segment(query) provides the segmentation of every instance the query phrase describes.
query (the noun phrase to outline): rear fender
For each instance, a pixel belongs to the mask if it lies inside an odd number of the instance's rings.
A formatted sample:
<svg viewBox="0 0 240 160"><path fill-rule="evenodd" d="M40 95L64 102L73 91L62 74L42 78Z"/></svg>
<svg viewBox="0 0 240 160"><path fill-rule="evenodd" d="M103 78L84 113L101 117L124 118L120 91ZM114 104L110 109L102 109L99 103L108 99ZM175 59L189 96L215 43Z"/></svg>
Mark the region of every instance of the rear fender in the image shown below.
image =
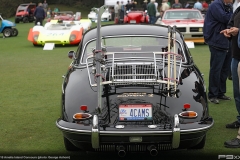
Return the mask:
<svg viewBox="0 0 240 160"><path fill-rule="evenodd" d="M73 33L76 37L77 38L73 41L69 43L72 44L77 44L82 40L83 32L83 28L81 27L80 31L73 30L70 35L73 35Z"/></svg>
<svg viewBox="0 0 240 160"><path fill-rule="evenodd" d="M39 36L40 32L38 31L33 31L32 27L29 31L28 38L29 41L32 42L34 43L32 44L37 44L37 41L34 40L34 36Z"/></svg>

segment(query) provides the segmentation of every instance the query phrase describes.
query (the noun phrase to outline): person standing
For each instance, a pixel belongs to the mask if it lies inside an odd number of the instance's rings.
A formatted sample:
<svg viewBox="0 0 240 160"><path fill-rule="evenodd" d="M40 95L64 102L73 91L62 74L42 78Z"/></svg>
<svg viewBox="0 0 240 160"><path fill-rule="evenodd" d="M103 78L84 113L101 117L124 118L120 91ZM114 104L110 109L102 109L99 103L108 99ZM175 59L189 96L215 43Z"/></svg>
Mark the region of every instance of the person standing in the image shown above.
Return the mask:
<svg viewBox="0 0 240 160"><path fill-rule="evenodd" d="M172 6L173 10L174 9L182 8L182 4L178 2L180 1L179 0L175 0L175 2Z"/></svg>
<svg viewBox="0 0 240 160"><path fill-rule="evenodd" d="M33 15L36 19L35 21L35 25L39 24L37 23L39 22L42 27L43 25L43 20L44 20L46 15L44 10L42 6L42 3L39 3L34 12Z"/></svg>
<svg viewBox="0 0 240 160"><path fill-rule="evenodd" d="M120 8L119 1L117 1L115 7L114 5L115 16L115 20L117 18L119 21L119 12Z"/></svg>
<svg viewBox="0 0 240 160"><path fill-rule="evenodd" d="M208 94L208 98L211 102L215 104L219 104L219 99L224 100L229 100L232 98L225 96L226 90L226 82L228 74L228 67L231 62L231 54L227 51L229 51L229 42L227 38L219 32L227 28L227 25L232 15L232 10L228 8L228 3L232 0L214 0L214 2L210 5L204 20L203 33L204 38L205 42L209 47L210 53L210 65Z"/></svg>
<svg viewBox="0 0 240 160"><path fill-rule="evenodd" d="M232 123L226 125L226 128L238 128L238 135L234 139L224 142L224 146L228 148L240 148L240 82L240 49L238 46L238 41L240 22L240 7L238 7L235 11L228 24L228 29L223 30L219 33L223 33L223 35L229 39L231 43L232 55L231 69L232 73L233 89L235 102L236 108L238 113L237 120ZM238 0L234 1L238 4ZM237 6L237 4L233 5L236 6Z"/></svg>
<svg viewBox="0 0 240 160"><path fill-rule="evenodd" d="M200 11L204 10L203 9L202 3L199 2L199 0L197 0L196 3L195 3L193 8L196 9L198 9Z"/></svg>
<svg viewBox="0 0 240 160"><path fill-rule="evenodd" d="M161 7L160 8L160 14L161 18L162 16L166 10L170 8L168 4L167 5L167 0L163 0L162 3Z"/></svg>
<svg viewBox="0 0 240 160"><path fill-rule="evenodd" d="M143 11L146 11L147 9L147 5L148 1L146 0L144 0L142 5Z"/></svg>
<svg viewBox="0 0 240 160"><path fill-rule="evenodd" d="M47 4L46 0L44 0L44 1L42 5L45 12L45 15L47 15L48 3Z"/></svg>
<svg viewBox="0 0 240 160"><path fill-rule="evenodd" d="M149 20L150 24L154 24L156 20L156 8L154 2L155 4L155 0L151 0L149 4L147 6L147 12L149 16L150 22Z"/></svg>
<svg viewBox="0 0 240 160"><path fill-rule="evenodd" d="M131 3L131 10L135 10L136 8L136 4L134 0L132 0Z"/></svg>
<svg viewBox="0 0 240 160"><path fill-rule="evenodd" d="M203 8L203 10L207 11L207 10L209 6L207 2L206 4L206 0L203 0L202 6Z"/></svg>
<svg viewBox="0 0 240 160"><path fill-rule="evenodd" d="M128 0L126 6L126 11L129 11L131 9L131 5L129 0Z"/></svg>

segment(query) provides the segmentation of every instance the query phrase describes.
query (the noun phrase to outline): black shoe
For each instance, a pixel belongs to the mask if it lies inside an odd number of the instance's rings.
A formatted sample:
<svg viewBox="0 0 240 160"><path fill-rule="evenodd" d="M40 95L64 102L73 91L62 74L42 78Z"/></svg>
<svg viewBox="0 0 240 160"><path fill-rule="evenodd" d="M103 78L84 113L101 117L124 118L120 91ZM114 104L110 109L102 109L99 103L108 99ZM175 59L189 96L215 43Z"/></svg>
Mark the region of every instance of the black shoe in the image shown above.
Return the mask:
<svg viewBox="0 0 240 160"><path fill-rule="evenodd" d="M224 95L223 96L219 96L218 99L225 100L231 100L231 98Z"/></svg>
<svg viewBox="0 0 240 160"><path fill-rule="evenodd" d="M237 138L224 142L225 147L230 148L240 148L240 139Z"/></svg>
<svg viewBox="0 0 240 160"><path fill-rule="evenodd" d="M219 100L216 98L210 98L209 101L215 104L219 104Z"/></svg>
<svg viewBox="0 0 240 160"><path fill-rule="evenodd" d="M226 125L226 128L234 128L232 129L239 128L240 127L240 123L237 121L234 122Z"/></svg>

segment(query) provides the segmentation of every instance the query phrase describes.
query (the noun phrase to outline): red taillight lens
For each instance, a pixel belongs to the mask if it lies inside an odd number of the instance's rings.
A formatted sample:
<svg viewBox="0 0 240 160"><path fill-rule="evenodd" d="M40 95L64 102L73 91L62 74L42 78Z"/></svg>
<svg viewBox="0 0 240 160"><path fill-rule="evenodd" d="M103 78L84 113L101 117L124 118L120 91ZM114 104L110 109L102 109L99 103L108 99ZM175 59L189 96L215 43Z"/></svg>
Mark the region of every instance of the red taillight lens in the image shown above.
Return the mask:
<svg viewBox="0 0 240 160"><path fill-rule="evenodd" d="M87 111L87 105L82 105L80 108L81 110L86 111Z"/></svg>
<svg viewBox="0 0 240 160"><path fill-rule="evenodd" d="M190 104L186 103L185 105L184 103L184 107L185 109L189 109L190 108Z"/></svg>

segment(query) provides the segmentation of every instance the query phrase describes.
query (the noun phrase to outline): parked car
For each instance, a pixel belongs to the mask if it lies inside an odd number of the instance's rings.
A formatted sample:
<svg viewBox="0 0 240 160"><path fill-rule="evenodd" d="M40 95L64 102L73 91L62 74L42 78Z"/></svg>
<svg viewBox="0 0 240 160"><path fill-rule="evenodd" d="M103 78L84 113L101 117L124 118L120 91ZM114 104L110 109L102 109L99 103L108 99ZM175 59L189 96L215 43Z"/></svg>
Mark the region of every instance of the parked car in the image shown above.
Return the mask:
<svg viewBox="0 0 240 160"><path fill-rule="evenodd" d="M79 15L80 12L78 12L75 14L71 11L63 11L59 12L55 13L55 14L52 18L48 18L47 21L50 22L52 20L56 20L71 21L76 21L81 19L81 15L79 16L75 16L78 15Z"/></svg>
<svg viewBox="0 0 240 160"><path fill-rule="evenodd" d="M48 22L44 26L39 26L37 25L30 29L29 32L28 36L28 40L33 43L34 46L42 46L46 44L44 43L51 43L63 45L78 45L82 39L82 34L90 28L91 23L87 22L74 21L50 20L52 21Z"/></svg>
<svg viewBox="0 0 240 160"><path fill-rule="evenodd" d="M101 17L101 21L111 21L112 19L112 14L110 13L108 7L104 12ZM89 20L93 21L97 20L97 14L93 11L91 11L88 15L88 19L91 19Z"/></svg>
<svg viewBox="0 0 240 160"><path fill-rule="evenodd" d="M102 152L106 151L117 152L120 157L124 157L129 152L149 152L151 156L156 156L159 151L165 150L188 149L202 149L205 144L207 132L213 125L214 121L209 114L208 104L204 80L200 71L194 62L181 33L174 27L160 25L134 24L123 24L105 25L101 27L100 20L98 20L97 28L93 28L84 34L81 44L78 47L77 51L69 51L68 56L73 60L68 68L67 73L63 76L61 108L61 114L56 124L63 134L63 137L66 150L71 151L75 151L79 150Z"/></svg>
<svg viewBox="0 0 240 160"><path fill-rule="evenodd" d="M27 3L23 4L20 4L17 9L16 12L15 19L15 23L24 22L22 23L33 22L35 20L33 14L36 8L36 4L34 3Z"/></svg>
<svg viewBox="0 0 240 160"><path fill-rule="evenodd" d="M125 14L123 22L126 23L149 23L149 17L146 11L138 10L134 10L130 11L126 11L128 12Z"/></svg>
<svg viewBox="0 0 240 160"><path fill-rule="evenodd" d="M14 27L16 27L16 24L8 20L4 20L1 15L1 12L0 14L0 18L1 22L0 29L0 33L4 34L3 35L3 37L7 37L5 38L13 36L14 37L18 35L18 29Z"/></svg>
<svg viewBox="0 0 240 160"><path fill-rule="evenodd" d="M165 11L162 17L157 20L156 24L165 25L172 25L170 26L176 25L178 30L184 35L184 39L187 41L192 41L198 43L204 43L203 30L204 18L199 10L195 9L170 9Z"/></svg>

